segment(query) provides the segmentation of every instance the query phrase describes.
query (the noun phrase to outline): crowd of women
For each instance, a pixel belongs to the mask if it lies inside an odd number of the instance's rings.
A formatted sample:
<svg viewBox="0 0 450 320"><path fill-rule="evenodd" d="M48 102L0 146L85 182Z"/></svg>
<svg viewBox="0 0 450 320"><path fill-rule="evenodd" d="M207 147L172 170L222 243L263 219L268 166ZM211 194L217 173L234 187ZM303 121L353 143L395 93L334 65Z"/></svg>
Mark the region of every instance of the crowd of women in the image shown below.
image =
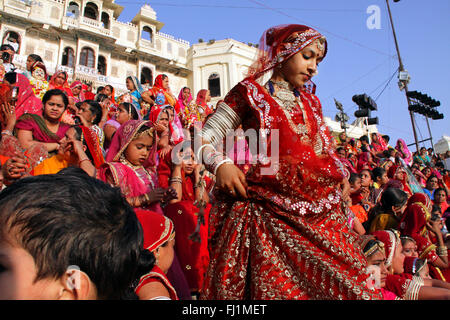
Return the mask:
<svg viewBox="0 0 450 320"><path fill-rule="evenodd" d="M209 105L211 98L208 90L200 90L195 101L190 88L182 87L177 98L170 90L168 75L157 75L152 87L144 90L138 79L132 76L126 78L127 93L116 95L114 86L107 85L92 93L90 86L75 80L69 84L67 72L57 71L49 78L43 60L34 54L28 57L26 70L6 73L0 86L1 126L0 159L4 190L28 176L55 174L68 167L78 167L90 176L120 189L122 195L134 210L144 230L144 247L157 258L152 268L141 277L134 290L140 299L246 298L251 290L251 298L349 298L366 297L390 299L449 299L448 225L450 212L448 201L450 178L441 158L425 149L414 156L401 138L393 148L389 144L389 137L376 134L349 140L343 132L336 138L329 137L321 118L320 103L312 93L295 91L285 80L291 70L286 61L301 50L308 49L308 55L298 59L322 60L326 53L326 41L318 32L304 26L293 26L268 29L265 46L275 50L273 60L266 62L216 106ZM281 160L278 173L272 177L262 177L248 164L259 155L251 154L245 137L237 137L231 158L240 160L239 173L230 166L219 166L230 161L212 150L207 157L217 159L212 169L198 162L199 154L207 151L218 131L207 132L214 126L230 122L235 130L240 125L232 117L239 117L245 129L257 126L257 117L243 107L252 103L246 96L259 90L254 99L271 99L269 104L289 104L289 108L278 113L275 108L255 112L266 120L259 124L260 128L274 119L282 119L277 128L283 131L280 141ZM302 110L305 123L289 131L291 121L300 121L300 113L293 118L288 115L299 99L310 108ZM203 125L210 118L203 132L204 145L198 150L193 150L194 127ZM272 68L274 75L264 88L252 81ZM315 74L315 66L307 66L308 75L301 83ZM297 218L310 211L318 214L311 218ZM267 285L279 286L278 297ZM212 191L223 190L227 186L230 194L222 194ZM238 177L230 183L223 183L224 178ZM322 280L330 276L326 291ZM266 280L272 277L279 279L270 285ZM322 155L326 152L336 155L328 158ZM304 144L314 146L304 150ZM289 199L304 199L295 203ZM276 35L280 42L272 41Z"/></svg>

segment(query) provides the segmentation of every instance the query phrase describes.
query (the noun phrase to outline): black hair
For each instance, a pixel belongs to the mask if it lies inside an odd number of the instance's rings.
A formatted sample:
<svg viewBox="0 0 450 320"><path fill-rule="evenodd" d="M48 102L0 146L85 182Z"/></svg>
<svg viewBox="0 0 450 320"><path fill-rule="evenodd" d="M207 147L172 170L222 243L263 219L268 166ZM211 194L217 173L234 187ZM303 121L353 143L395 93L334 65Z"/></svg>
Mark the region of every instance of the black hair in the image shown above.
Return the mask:
<svg viewBox="0 0 450 320"><path fill-rule="evenodd" d="M353 184L357 179L361 179L361 176L357 173L350 173L350 176L348 180L350 184Z"/></svg>
<svg viewBox="0 0 450 320"><path fill-rule="evenodd" d="M36 62L42 62L43 64L43 60L39 55L35 54L29 54L28 57L32 59Z"/></svg>
<svg viewBox="0 0 450 320"><path fill-rule="evenodd" d="M17 77L17 73L15 72L9 72L4 75L4 78L9 84L14 85L16 82Z"/></svg>
<svg viewBox="0 0 450 320"><path fill-rule="evenodd" d="M380 203L378 203L369 211L368 215L368 219L362 224L367 233L370 227L376 216L382 213L392 213L392 206L397 207L402 207L407 202L408 198L408 194L401 189L392 187L389 187L382 192L381 199ZM399 218L395 215L393 215L395 219L399 220Z"/></svg>
<svg viewBox="0 0 450 320"><path fill-rule="evenodd" d="M439 180L435 174L430 175L427 179L426 182L427 183L431 181L431 179L435 178ZM430 169L431 171L431 168Z"/></svg>
<svg viewBox="0 0 450 320"><path fill-rule="evenodd" d="M10 45L8 44L2 44L0 47L0 51L8 50L8 49L13 51L15 52L14 48Z"/></svg>
<svg viewBox="0 0 450 320"><path fill-rule="evenodd" d="M446 189L442 187L439 187L434 190L434 194L435 194L440 191L444 191L444 192L448 198L448 194Z"/></svg>
<svg viewBox="0 0 450 320"><path fill-rule="evenodd" d="M389 135L382 135L382 138L387 142L391 141L390 140L390 139Z"/></svg>
<svg viewBox="0 0 450 320"><path fill-rule="evenodd" d="M385 211L391 211L392 206L396 207L400 207L402 206L407 202L408 198L408 194L404 191L398 188L392 188L390 187L383 191L380 203L382 207Z"/></svg>
<svg viewBox="0 0 450 320"><path fill-rule="evenodd" d="M99 93L95 96L95 101L97 102L101 102L108 98L110 98L106 95L107 94Z"/></svg>
<svg viewBox="0 0 450 320"><path fill-rule="evenodd" d="M123 102L119 104L122 105L123 105L128 114L130 114L132 120L137 120L139 119L139 115L135 108L131 103L127 102Z"/></svg>
<svg viewBox="0 0 450 320"><path fill-rule="evenodd" d="M432 213L438 211L440 213L441 213L441 209L439 205L435 204L433 204L430 212Z"/></svg>
<svg viewBox="0 0 450 320"><path fill-rule="evenodd" d="M97 179L91 177L79 168L69 167L56 174L42 175L20 179L0 193L0 236L7 241L13 241L22 247L33 257L37 271L36 281L47 278L59 278L64 275L69 266L74 265L87 274L96 287L99 299L111 299L136 298L132 285L139 277L152 268L154 261L143 249L143 233L142 228L133 210L121 193L120 188L115 188Z"/></svg>
<svg viewBox="0 0 450 320"><path fill-rule="evenodd" d="M384 168L380 167L375 167L372 171L372 176L374 181L377 181L377 178L381 178L384 174L385 172L386 174L386 170Z"/></svg>
<svg viewBox="0 0 450 320"><path fill-rule="evenodd" d="M96 93L98 94L103 90L104 86L99 86L97 89Z"/></svg>
<svg viewBox="0 0 450 320"><path fill-rule="evenodd" d="M359 140L361 141L365 141L365 142L369 143L369 139L367 135L362 135L364 136L361 136Z"/></svg>
<svg viewBox="0 0 450 320"><path fill-rule="evenodd" d="M61 96L65 107L66 109L69 103L69 100L65 92L59 89L51 89L46 92L43 97L42 100L43 105L45 106L46 102L50 100L51 97L56 96Z"/></svg>
<svg viewBox="0 0 450 320"><path fill-rule="evenodd" d="M95 125L97 125L100 123L102 116L102 108L98 102L93 100L86 100L82 102L85 103L89 105L89 109L91 112L95 117L93 121L94 126Z"/></svg>
<svg viewBox="0 0 450 320"><path fill-rule="evenodd" d="M74 128L75 132L76 132L75 137L77 140L81 141L82 136L83 134L83 132L80 126L78 125L73 125L72 128ZM82 143L87 147L85 152L88 157L92 162L93 160L93 158L85 139L83 139Z"/></svg>

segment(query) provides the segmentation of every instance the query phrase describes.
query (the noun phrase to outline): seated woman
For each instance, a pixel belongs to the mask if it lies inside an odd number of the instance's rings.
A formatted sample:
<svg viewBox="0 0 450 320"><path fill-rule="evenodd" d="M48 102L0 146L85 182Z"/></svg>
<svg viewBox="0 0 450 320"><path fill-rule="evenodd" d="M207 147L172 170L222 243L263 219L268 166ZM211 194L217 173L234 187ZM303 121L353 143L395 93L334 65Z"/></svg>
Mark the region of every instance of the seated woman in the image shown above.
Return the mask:
<svg viewBox="0 0 450 320"><path fill-rule="evenodd" d="M64 92L68 97L72 97L72 92L69 85L68 80L68 76L67 72L63 71L56 71L51 78L49 82L49 87L48 85L49 90L56 89L58 89Z"/></svg>
<svg viewBox="0 0 450 320"><path fill-rule="evenodd" d="M155 126L158 137L158 145L157 149L160 157L162 158L171 151L174 146L179 143L184 139L183 128L179 119L175 112L174 108L170 105L166 105L161 107L156 107L151 111L150 115L149 120L156 124Z"/></svg>
<svg viewBox="0 0 450 320"><path fill-rule="evenodd" d="M144 248L152 253L156 259L156 262L152 269L141 277L135 291L140 300L178 300L177 292L167 277L167 274L173 262L174 258L175 231L173 222L168 218L162 215L151 212L138 212L136 215L142 226L144 238Z"/></svg>
<svg viewBox="0 0 450 320"><path fill-rule="evenodd" d="M176 191L177 197L169 202L169 204L164 209L165 214L174 222L177 232L175 246L175 251L180 262L183 271L188 281L192 295L197 295L201 291L205 272L209 261L209 256L207 247L208 235L208 218L211 206L209 203L209 197L208 193L212 186L212 181L208 178L203 176L200 164L196 163L193 152L190 146L190 141L185 141L181 147L176 159L172 163L172 158L170 154L162 159L158 167L158 176L160 187L173 187Z"/></svg>
<svg viewBox="0 0 450 320"><path fill-rule="evenodd" d="M130 120L139 120L139 115L133 104L126 102L121 102L118 106L114 116L109 120L106 123L103 129L105 136L105 151L107 151L114 135L119 127L125 123Z"/></svg>
<svg viewBox="0 0 450 320"><path fill-rule="evenodd" d="M81 124L96 133L101 148L103 148L104 141L105 139L103 131L99 126L100 120L101 122L103 112L101 107L99 103L93 100L87 100L82 102L77 112L77 116Z"/></svg>
<svg viewBox="0 0 450 320"><path fill-rule="evenodd" d="M408 195L403 191L397 188L387 188L382 194L380 203L375 206L369 213L369 219L365 225L368 229L367 228L368 232L373 232L377 230L397 229L400 221L405 210L407 205Z"/></svg>
<svg viewBox="0 0 450 320"><path fill-rule="evenodd" d="M381 230L371 233L377 240L382 242L384 246L378 246L377 250L384 250L385 258L384 262L388 271L385 288L394 293L399 297L406 300L438 300L450 298L450 285L446 282L434 279L422 279L414 277L410 274L404 273L404 263L405 257L402 253L402 247L399 234L394 230Z"/></svg>
<svg viewBox="0 0 450 320"><path fill-rule="evenodd" d="M379 277L378 281L384 300L433 300L448 299L450 292L449 287L445 282L426 279L413 278L412 275L404 273L404 261L405 257L401 253L401 244L398 235L393 231L381 230L365 237L360 246L367 260L367 269L378 269L379 273L375 273L375 277Z"/></svg>
<svg viewBox="0 0 450 320"><path fill-rule="evenodd" d="M61 147L57 155L54 156L45 160L39 164L31 171L31 175L50 174L54 174L67 167L72 166L79 167L92 177L96 177L96 171L104 162L104 160L97 138L93 132L86 127L77 125L75 125L67 130L65 136L61 141Z"/></svg>
<svg viewBox="0 0 450 320"><path fill-rule="evenodd" d="M176 106L177 101L176 97L172 94L169 83L169 77L165 74L159 74L155 79L153 87L147 91L150 97L154 102L155 106L159 106L160 107L166 105Z"/></svg>
<svg viewBox="0 0 450 320"><path fill-rule="evenodd" d="M58 89L54 89L46 92L42 100L43 106L42 116L40 115L28 113L21 116L16 123L17 137L23 149L25 149L36 143L40 143L44 145L49 153L49 155L54 155L60 147L60 141L64 136L70 126L60 121L61 117L68 105L68 99L64 92Z"/></svg>

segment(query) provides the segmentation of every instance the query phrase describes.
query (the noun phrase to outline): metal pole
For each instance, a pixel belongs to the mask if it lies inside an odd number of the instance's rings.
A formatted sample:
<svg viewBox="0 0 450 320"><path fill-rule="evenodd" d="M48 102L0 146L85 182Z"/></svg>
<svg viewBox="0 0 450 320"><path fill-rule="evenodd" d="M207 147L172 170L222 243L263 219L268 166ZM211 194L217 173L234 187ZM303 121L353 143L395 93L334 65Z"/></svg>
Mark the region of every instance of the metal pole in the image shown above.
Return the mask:
<svg viewBox="0 0 450 320"><path fill-rule="evenodd" d="M429 123L428 117L426 117L426 121L430 137L431 147L432 148L434 153L435 153L434 148L432 137L432 135Z"/></svg>
<svg viewBox="0 0 450 320"><path fill-rule="evenodd" d="M399 72L404 71L404 67L402 62L398 44L396 35L393 22L392 16L389 4L389 0L386 0L391 25L394 39L397 53L399 62ZM415 142L416 147L416 151L419 151L419 148L417 136L415 125L414 113L411 111L409 111L412 125ZM405 85L405 95L407 99L408 108L410 105L410 100L407 94L408 90L406 82Z"/></svg>

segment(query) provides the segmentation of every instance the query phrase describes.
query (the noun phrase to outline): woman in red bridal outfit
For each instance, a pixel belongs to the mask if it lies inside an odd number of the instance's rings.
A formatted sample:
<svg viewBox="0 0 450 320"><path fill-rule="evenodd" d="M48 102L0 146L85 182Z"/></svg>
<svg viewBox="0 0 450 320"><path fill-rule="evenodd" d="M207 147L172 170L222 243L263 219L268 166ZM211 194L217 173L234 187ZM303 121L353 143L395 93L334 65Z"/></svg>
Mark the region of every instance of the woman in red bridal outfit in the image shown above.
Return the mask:
<svg viewBox="0 0 450 320"><path fill-rule="evenodd" d="M349 228L347 210L343 205L343 197L348 197L349 185L342 166L335 154L330 133L323 118L320 101L312 92L314 87L309 80L317 73L317 66L327 53L327 40L314 29L301 25L283 25L268 29L262 36L259 57L246 78L235 86L218 106L197 137L195 152L211 173L216 174L217 200L210 213L209 230L210 263L205 278L201 299L382 299L381 292L367 288L366 261L359 248L354 245L357 237ZM259 146L266 146L267 156L263 156L260 147L258 156L245 174L229 159L214 148L223 140L228 129L236 129L242 124L243 130L254 129L259 132Z"/></svg>

